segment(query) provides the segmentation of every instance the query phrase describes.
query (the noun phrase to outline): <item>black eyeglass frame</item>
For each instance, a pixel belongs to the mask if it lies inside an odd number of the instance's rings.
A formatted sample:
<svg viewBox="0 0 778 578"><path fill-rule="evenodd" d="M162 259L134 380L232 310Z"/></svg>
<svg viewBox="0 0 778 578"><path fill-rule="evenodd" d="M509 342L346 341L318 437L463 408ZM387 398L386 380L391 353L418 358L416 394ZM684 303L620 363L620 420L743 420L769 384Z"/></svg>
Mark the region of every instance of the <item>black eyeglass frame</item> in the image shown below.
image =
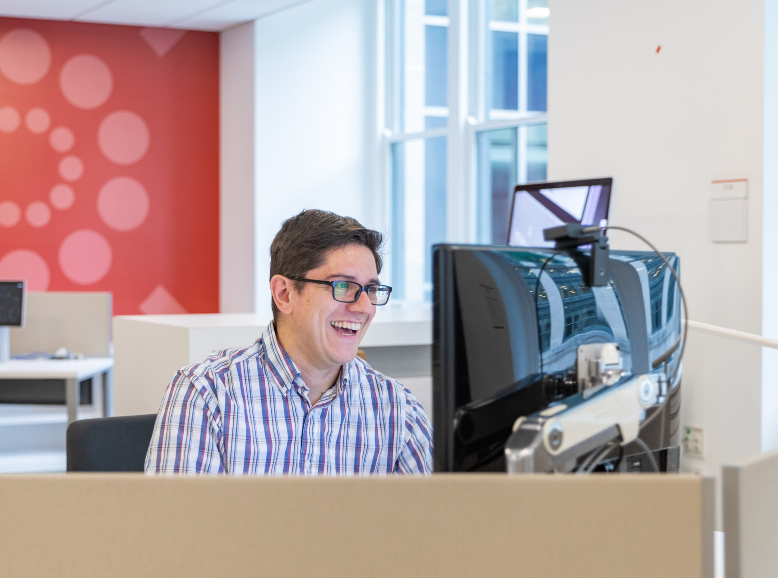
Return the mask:
<svg viewBox="0 0 778 578"><path fill-rule="evenodd" d="M379 287L388 290L388 294L386 302L380 304L371 302L375 306L382 306L387 304L392 291L392 287L386 285L376 284L372 284L363 286L354 281L342 280L329 281L308 279L301 277L295 276L289 278L295 281L311 283L331 286L333 299L339 302L346 303L352 303L357 302L363 291L368 294L368 299L370 295L367 288L374 287ZM335 297L335 285L338 283L350 283L358 286L359 288L354 299L350 301L344 301Z"/></svg>

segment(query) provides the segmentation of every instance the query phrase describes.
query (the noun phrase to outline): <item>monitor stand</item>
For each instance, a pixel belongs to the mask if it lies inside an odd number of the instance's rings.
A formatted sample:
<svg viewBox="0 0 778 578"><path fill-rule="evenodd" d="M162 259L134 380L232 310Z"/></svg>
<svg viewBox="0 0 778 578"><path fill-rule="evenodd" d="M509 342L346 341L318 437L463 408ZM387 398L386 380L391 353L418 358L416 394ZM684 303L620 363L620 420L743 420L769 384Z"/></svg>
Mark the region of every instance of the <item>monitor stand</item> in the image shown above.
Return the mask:
<svg viewBox="0 0 778 578"><path fill-rule="evenodd" d="M10 360L10 327L6 326L0 326L0 362L5 362Z"/></svg>

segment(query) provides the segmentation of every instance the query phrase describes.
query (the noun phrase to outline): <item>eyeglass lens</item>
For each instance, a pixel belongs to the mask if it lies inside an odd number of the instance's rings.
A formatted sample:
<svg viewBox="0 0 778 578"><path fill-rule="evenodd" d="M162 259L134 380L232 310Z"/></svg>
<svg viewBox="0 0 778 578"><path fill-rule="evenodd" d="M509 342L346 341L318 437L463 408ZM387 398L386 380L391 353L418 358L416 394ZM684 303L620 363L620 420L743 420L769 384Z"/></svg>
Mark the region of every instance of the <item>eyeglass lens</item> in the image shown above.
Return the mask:
<svg viewBox="0 0 778 578"><path fill-rule="evenodd" d="M358 293L361 288L359 284L347 281L333 283L333 296L336 300L344 302L355 302L358 298ZM387 302L390 294L386 287L378 285L378 286L373 285L366 288L370 302L376 305L382 305Z"/></svg>

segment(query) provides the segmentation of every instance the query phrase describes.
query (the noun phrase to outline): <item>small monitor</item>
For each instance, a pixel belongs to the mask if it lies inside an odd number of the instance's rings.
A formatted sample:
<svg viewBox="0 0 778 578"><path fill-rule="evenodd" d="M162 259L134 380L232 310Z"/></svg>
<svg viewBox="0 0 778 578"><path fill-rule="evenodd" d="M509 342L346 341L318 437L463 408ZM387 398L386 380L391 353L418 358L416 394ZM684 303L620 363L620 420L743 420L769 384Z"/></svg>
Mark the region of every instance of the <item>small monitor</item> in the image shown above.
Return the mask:
<svg viewBox="0 0 778 578"><path fill-rule="evenodd" d="M507 242L508 246L525 247L553 247L553 241L544 241L543 230L568 223L578 223L586 225L598 225L607 220L613 178L601 178L574 181L534 183L516 186L513 193Z"/></svg>
<svg viewBox="0 0 778 578"><path fill-rule="evenodd" d="M24 317L25 281L0 281L0 326L5 326L22 327L24 324Z"/></svg>

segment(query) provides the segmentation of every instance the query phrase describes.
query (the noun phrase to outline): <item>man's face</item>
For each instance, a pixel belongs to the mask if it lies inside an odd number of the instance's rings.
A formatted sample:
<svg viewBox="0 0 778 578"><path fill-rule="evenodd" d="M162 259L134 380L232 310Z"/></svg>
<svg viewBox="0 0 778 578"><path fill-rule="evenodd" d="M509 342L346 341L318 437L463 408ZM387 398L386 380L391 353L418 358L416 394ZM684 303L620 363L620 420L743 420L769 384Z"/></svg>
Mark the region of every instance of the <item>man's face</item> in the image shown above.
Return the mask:
<svg viewBox="0 0 778 578"><path fill-rule="evenodd" d="M375 313L377 307L370 302L364 290L355 303L344 303L336 301L329 286L309 283L304 283L301 291L296 293L294 309L287 320L308 363L322 370L341 366L355 358L359 344L364 336ZM342 280L358 282L362 286L379 283L375 261L371 250L362 245L350 244L341 249L330 250L321 266L306 273L304 278L328 281Z"/></svg>

